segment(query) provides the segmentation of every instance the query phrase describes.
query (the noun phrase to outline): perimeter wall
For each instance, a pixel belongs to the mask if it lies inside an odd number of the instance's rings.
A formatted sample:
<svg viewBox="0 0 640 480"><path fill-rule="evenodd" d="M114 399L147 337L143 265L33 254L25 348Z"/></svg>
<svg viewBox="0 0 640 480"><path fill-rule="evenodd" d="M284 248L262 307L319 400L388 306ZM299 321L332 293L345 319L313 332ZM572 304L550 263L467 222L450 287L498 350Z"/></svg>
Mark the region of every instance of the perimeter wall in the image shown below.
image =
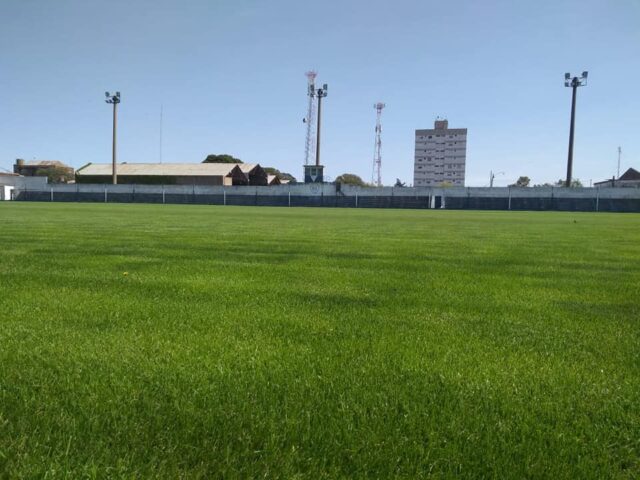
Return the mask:
<svg viewBox="0 0 640 480"><path fill-rule="evenodd" d="M369 188L329 184L307 184L272 186L124 185L78 184L25 185L16 185L15 199L19 201L63 202L149 203L232 205L256 206L380 208L402 208L425 209L430 208L492 210L549 210L574 211L640 212L640 188L566 188L558 187L526 188L507 187L487 188L374 187Z"/></svg>

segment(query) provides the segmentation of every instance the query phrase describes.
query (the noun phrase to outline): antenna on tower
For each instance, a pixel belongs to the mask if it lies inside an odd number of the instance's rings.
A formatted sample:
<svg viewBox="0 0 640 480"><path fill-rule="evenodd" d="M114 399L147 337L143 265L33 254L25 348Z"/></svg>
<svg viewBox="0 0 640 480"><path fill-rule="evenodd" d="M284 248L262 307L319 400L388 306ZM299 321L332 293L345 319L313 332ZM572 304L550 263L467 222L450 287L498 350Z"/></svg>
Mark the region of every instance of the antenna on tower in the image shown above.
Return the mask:
<svg viewBox="0 0 640 480"><path fill-rule="evenodd" d="M377 114L376 118L375 137L374 156L373 160L372 183L378 187L382 187L381 172L381 116L383 108L385 108L385 103L379 102L373 105Z"/></svg>
<svg viewBox="0 0 640 480"><path fill-rule="evenodd" d="M317 74L313 69L305 73L308 81L307 91L308 101L308 105L307 114L303 121L307 125L305 148L305 158L304 165L309 165L311 159L315 158L315 148L316 148L314 139L316 119L315 114L315 104L314 100L315 96L315 81Z"/></svg>

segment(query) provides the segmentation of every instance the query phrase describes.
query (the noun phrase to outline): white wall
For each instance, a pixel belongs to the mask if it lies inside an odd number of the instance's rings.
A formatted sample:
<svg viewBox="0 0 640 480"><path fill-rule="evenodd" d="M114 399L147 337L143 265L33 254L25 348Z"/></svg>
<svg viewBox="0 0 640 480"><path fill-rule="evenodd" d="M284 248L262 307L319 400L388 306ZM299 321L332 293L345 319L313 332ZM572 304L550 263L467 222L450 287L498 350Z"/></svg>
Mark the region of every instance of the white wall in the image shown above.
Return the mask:
<svg viewBox="0 0 640 480"><path fill-rule="evenodd" d="M12 192L14 191L14 187L13 186L5 185L1 185L0 188L0 201L8 201L12 199Z"/></svg>

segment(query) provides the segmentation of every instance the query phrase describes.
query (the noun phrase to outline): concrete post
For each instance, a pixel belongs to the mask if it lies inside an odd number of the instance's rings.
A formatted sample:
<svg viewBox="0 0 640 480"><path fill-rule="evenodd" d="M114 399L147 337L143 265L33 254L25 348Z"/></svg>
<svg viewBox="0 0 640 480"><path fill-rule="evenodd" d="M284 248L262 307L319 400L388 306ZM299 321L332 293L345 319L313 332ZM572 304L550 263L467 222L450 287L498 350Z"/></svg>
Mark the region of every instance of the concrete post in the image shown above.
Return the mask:
<svg viewBox="0 0 640 480"><path fill-rule="evenodd" d="M508 210L511 210L511 187L508 187Z"/></svg>
<svg viewBox="0 0 640 480"><path fill-rule="evenodd" d="M53 189L51 186L50 191L50 201L53 202L54 195L53 194Z"/></svg>
<svg viewBox="0 0 640 480"><path fill-rule="evenodd" d="M599 210L599 187L596 187L596 204L595 211L598 212Z"/></svg>
<svg viewBox="0 0 640 480"><path fill-rule="evenodd" d="M223 205L226 206L226 191L227 190L223 189Z"/></svg>
<svg viewBox="0 0 640 480"><path fill-rule="evenodd" d="M107 188L105 184L104 191L104 203L107 203Z"/></svg>

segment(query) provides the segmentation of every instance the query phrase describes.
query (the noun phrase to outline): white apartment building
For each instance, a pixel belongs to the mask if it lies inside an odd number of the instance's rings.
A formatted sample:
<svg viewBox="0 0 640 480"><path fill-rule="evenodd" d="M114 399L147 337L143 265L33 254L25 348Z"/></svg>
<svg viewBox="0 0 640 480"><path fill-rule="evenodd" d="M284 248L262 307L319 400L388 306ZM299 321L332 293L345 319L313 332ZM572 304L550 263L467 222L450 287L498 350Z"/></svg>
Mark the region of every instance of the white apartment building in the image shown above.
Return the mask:
<svg viewBox="0 0 640 480"><path fill-rule="evenodd" d="M437 186L449 184L455 186L464 186L465 179L467 128L449 129L447 120L435 120L434 129L415 130L414 187L427 186Z"/></svg>

